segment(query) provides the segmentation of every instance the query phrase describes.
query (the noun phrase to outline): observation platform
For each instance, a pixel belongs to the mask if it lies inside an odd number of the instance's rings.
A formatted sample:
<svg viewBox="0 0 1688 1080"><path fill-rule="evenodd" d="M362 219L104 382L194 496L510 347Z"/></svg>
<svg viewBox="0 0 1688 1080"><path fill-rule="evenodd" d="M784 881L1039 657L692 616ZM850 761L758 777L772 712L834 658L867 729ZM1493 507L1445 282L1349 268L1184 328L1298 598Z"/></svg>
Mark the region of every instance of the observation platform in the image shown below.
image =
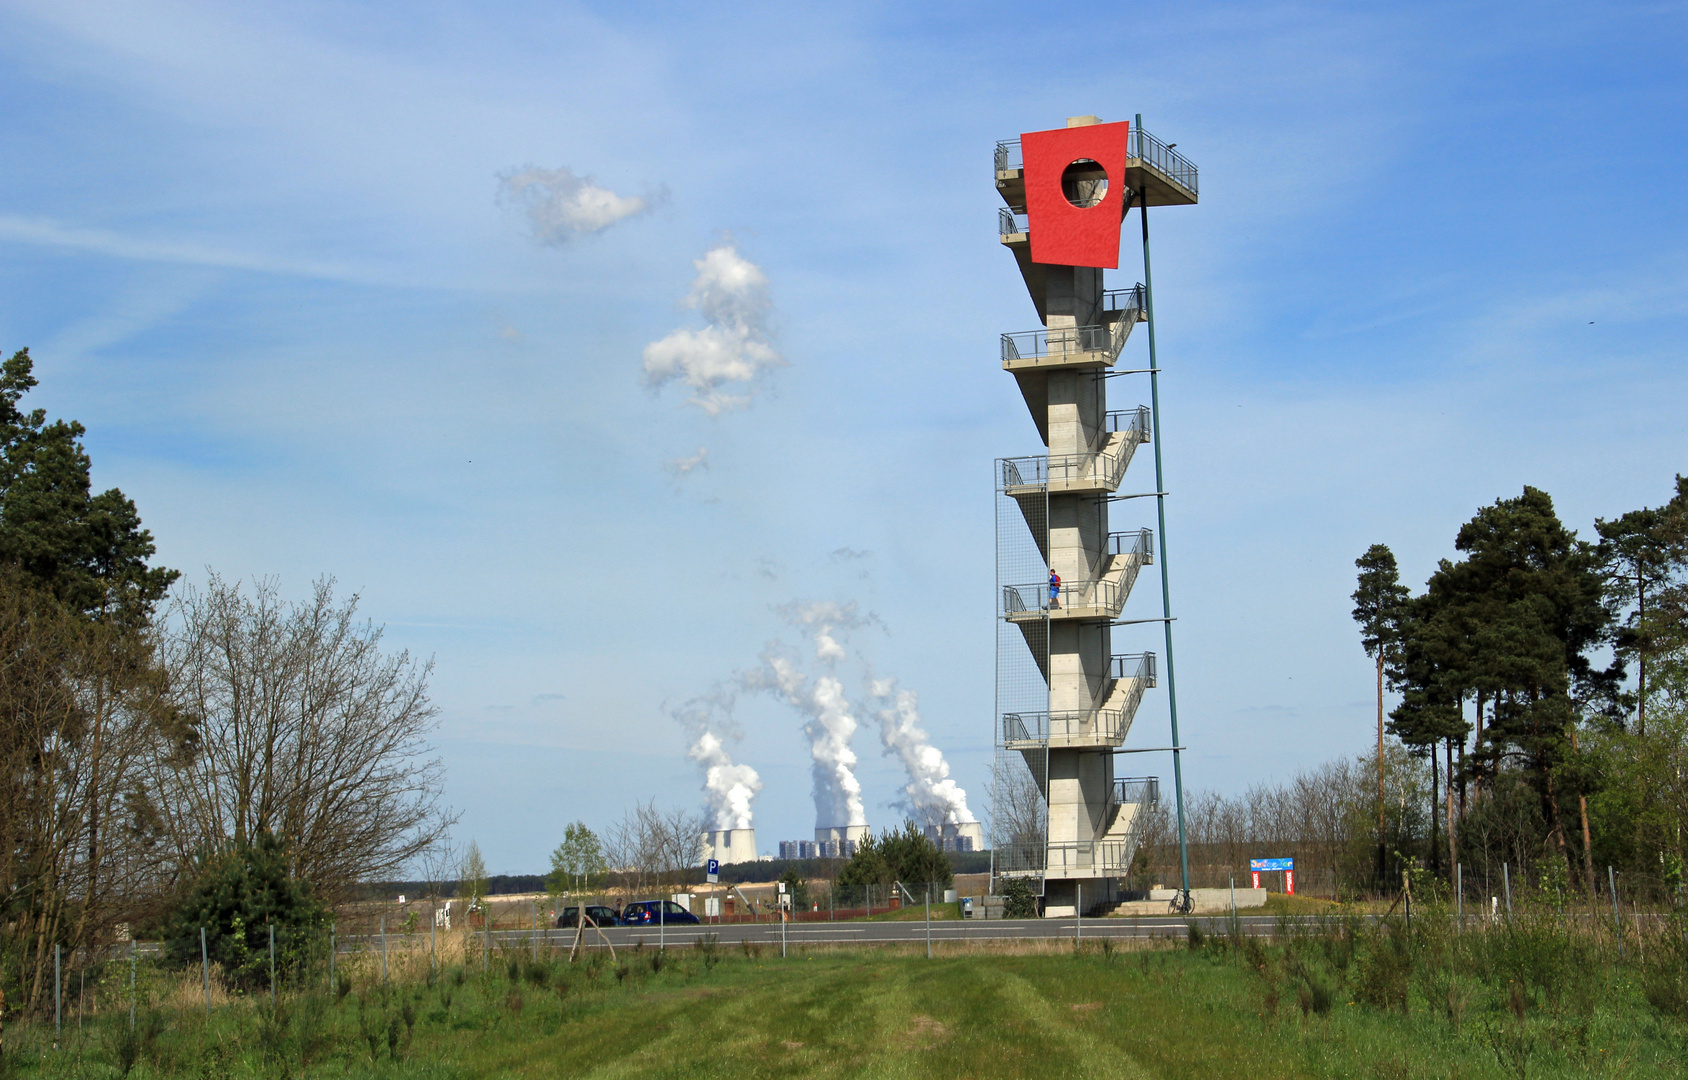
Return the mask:
<svg viewBox="0 0 1688 1080"><path fill-rule="evenodd" d="M1013 623L1034 621L1047 618L1053 621L1070 620L1111 620L1118 617L1142 568L1153 563L1153 534L1148 528L1135 531L1109 534L1109 551L1100 559L1101 572L1095 578L1061 583L1056 600L1051 600L1047 582L1003 586L1003 618Z"/></svg>
<svg viewBox="0 0 1688 1080"><path fill-rule="evenodd" d="M1100 448L1089 453L1001 459L1000 491L1012 498L1042 497L1046 494L1110 494L1117 490L1137 448L1150 440L1148 409L1140 408L1109 415L1120 419L1124 429L1107 432Z"/></svg>
<svg viewBox="0 0 1688 1080"><path fill-rule="evenodd" d="M1192 205L1199 199L1199 177L1197 167L1173 148L1139 127L1130 132L1124 183L1128 197L1122 201L1122 220L1140 193L1148 206ZM1020 139L998 141L993 161L996 187L1006 206L999 212L999 239L1012 252L1040 319L1047 322L1048 314L1045 305L1047 286L1047 267L1031 260L1029 227L1026 212L1023 160Z"/></svg>
<svg viewBox="0 0 1688 1080"><path fill-rule="evenodd" d="M1068 879L1090 879L1119 876L1128 871L1139 847L1148 816L1144 811L1158 805L1159 778L1117 778L1112 783L1103 815L1104 826L1096 837L1088 841L1037 843L1015 842L998 845L996 874L1006 877L1042 877Z"/></svg>
<svg viewBox="0 0 1688 1080"><path fill-rule="evenodd" d="M1122 204L1128 209L1140 193L1148 206L1194 205L1199 201L1199 179L1197 167L1162 141L1139 127L1130 132L1124 183L1135 196ZM994 167L996 189L1010 208L1023 208L1025 204L1025 188L1020 139L1001 140L996 144Z"/></svg>
<svg viewBox="0 0 1688 1080"><path fill-rule="evenodd" d="M1147 321L1143 284L1128 289L1107 291L1103 295L1102 323L1063 329L1044 329L1001 334L1001 357L1004 370L1015 373L1086 367L1113 367L1136 324Z"/></svg>
<svg viewBox="0 0 1688 1080"><path fill-rule="evenodd" d="M1113 749L1123 744L1145 692L1156 685L1156 656L1152 652L1111 657L1109 667L1112 677L1098 707L1086 710L1018 712L1002 714L1002 747L1013 750L1072 749Z"/></svg>

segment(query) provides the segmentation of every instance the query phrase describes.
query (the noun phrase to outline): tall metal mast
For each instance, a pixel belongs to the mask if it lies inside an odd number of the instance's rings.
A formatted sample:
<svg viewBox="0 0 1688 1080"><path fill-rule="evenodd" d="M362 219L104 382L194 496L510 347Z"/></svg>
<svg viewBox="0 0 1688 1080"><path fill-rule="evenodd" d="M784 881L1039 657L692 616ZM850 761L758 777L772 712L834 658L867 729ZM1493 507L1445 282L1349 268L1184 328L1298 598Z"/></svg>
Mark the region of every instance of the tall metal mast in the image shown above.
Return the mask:
<svg viewBox="0 0 1688 1080"><path fill-rule="evenodd" d="M1158 393L1159 366L1153 300L1152 274L1146 197L1141 194L1139 206L1143 252L1145 307L1147 321L1151 402L1154 429L1155 491L1159 537L1165 656L1181 877L1180 909L1187 911L1191 908L1189 875L1181 765L1182 746L1179 735L1173 645L1172 609L1170 600L1169 561L1166 534L1165 502L1167 491L1164 479L1162 448L1164 437ZM1140 141L1143 135L1142 114L1136 114L1136 135Z"/></svg>

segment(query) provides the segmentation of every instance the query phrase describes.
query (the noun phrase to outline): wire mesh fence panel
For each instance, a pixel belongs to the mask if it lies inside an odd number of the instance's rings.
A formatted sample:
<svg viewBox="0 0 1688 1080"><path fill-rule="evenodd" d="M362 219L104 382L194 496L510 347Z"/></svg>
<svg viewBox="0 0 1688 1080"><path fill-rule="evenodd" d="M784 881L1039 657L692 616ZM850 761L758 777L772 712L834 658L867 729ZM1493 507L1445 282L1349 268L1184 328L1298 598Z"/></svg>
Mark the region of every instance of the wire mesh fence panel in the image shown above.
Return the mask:
<svg viewBox="0 0 1688 1080"><path fill-rule="evenodd" d="M1048 831L1049 649L1049 527L1046 470L1034 460L1030 473L1014 459L1002 459L996 465L996 535L997 575L995 757L993 772L992 859L993 882L1001 876L1039 876L1044 869Z"/></svg>

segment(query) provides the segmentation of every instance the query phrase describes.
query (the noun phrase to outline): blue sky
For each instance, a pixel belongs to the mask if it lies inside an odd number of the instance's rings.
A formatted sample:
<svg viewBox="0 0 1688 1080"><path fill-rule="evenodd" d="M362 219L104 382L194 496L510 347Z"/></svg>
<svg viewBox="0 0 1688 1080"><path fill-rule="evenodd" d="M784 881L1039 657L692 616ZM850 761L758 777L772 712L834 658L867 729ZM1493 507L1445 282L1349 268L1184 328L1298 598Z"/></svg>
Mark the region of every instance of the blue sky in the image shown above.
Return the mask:
<svg viewBox="0 0 1688 1080"><path fill-rule="evenodd" d="M1684 4L1132 4L1086 12L1008 5L144 3L2 0L0 18L0 349L30 346L41 382L36 404L87 423L97 480L135 497L166 563L191 579L272 576L294 597L325 572L356 593L393 645L432 658L450 800L496 872L536 871L570 819L604 826L640 796L691 806L701 779L673 710L755 665L769 642L802 643L778 609L797 601L853 602L876 620L851 632L845 690L859 699L869 672L919 692L922 720L978 810L988 806L993 657L991 460L1039 445L995 341L1037 321L995 227L992 143L1084 113L1144 122L1201 166L1202 205L1153 214L1171 553L1187 782L1228 792L1367 745L1371 675L1348 616L1354 557L1375 540L1391 543L1416 586L1476 507L1531 484L1548 490L1573 528L1664 498L1688 461L1688 218ZM705 320L685 303L704 252L727 244L766 276L755 331L783 361L734 386L751 404L710 417L678 384L644 385L645 346ZM768 694L740 697L731 755L761 773L755 823L763 849L813 828L800 715ZM545 244L499 177L562 168L644 209ZM866 716L855 741L869 820L892 822L903 775ZM1131 741L1156 746L1164 735L1164 695L1151 695ZM708 467L675 470L704 447Z"/></svg>

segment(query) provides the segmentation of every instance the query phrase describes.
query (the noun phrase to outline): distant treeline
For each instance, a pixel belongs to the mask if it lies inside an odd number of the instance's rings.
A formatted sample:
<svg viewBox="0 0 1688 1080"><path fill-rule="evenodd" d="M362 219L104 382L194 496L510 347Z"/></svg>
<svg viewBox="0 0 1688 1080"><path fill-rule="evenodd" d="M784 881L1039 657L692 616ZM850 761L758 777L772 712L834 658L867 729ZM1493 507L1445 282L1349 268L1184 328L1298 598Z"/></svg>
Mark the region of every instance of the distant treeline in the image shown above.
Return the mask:
<svg viewBox="0 0 1688 1080"><path fill-rule="evenodd" d="M723 884L766 883L776 881L792 868L804 879L832 879L849 860L837 859L781 860L777 859L721 865L719 877ZM385 900L404 894L407 898L426 898L434 888L432 883L420 881L373 882L360 887L355 899L364 901ZM492 875L486 878L486 895L493 896L528 894L545 891L545 875ZM991 855L989 851L946 854L955 875L989 872ZM446 882L438 886L437 895L442 899L455 899L459 893L459 882ZM703 868L699 867L687 877L690 884L701 884L704 878ZM616 886L616 875L612 874L610 884Z"/></svg>

